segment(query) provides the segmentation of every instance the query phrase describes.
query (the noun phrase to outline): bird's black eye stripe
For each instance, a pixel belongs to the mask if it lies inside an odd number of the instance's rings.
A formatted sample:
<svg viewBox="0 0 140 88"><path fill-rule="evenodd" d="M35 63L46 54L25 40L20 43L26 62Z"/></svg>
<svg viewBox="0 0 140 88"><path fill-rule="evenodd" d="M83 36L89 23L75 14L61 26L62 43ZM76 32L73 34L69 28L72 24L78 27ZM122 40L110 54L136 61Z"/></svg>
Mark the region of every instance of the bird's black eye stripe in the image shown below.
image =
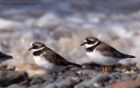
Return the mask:
<svg viewBox="0 0 140 88"><path fill-rule="evenodd" d="M35 45L34 46L33 44L33 48L36 49L39 47Z"/></svg>
<svg viewBox="0 0 140 88"><path fill-rule="evenodd" d="M95 43L95 41L90 41L89 44L91 44Z"/></svg>
<svg viewBox="0 0 140 88"><path fill-rule="evenodd" d="M89 44L92 44L96 42L96 41L87 40L88 45Z"/></svg>

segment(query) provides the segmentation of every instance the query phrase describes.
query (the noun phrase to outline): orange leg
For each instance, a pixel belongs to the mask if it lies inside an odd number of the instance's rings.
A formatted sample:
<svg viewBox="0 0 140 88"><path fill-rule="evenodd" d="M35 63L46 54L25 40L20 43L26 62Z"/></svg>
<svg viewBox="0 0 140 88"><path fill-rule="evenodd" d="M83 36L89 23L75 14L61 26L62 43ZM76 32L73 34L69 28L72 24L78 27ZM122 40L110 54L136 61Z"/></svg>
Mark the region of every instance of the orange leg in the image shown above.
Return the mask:
<svg viewBox="0 0 140 88"><path fill-rule="evenodd" d="M105 66L103 66L102 73L103 75L105 72Z"/></svg>
<svg viewBox="0 0 140 88"><path fill-rule="evenodd" d="M103 68L102 73L104 74L108 74L109 72L109 65L104 65Z"/></svg>
<svg viewBox="0 0 140 88"><path fill-rule="evenodd" d="M103 75L105 72L105 66L103 66L102 73Z"/></svg>
<svg viewBox="0 0 140 88"><path fill-rule="evenodd" d="M107 73L108 75L109 71L109 65L105 65L105 73Z"/></svg>

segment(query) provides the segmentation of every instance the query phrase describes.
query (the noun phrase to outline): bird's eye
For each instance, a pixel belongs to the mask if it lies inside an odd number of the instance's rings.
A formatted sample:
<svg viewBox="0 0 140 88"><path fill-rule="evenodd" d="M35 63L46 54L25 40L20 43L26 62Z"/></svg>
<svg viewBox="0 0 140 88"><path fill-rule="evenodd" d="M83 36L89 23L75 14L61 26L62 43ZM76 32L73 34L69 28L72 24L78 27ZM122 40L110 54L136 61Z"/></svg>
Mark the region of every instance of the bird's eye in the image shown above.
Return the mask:
<svg viewBox="0 0 140 88"><path fill-rule="evenodd" d="M39 46L33 45L34 48L37 48Z"/></svg>
<svg viewBox="0 0 140 88"><path fill-rule="evenodd" d="M93 42L93 40L87 40L87 42Z"/></svg>

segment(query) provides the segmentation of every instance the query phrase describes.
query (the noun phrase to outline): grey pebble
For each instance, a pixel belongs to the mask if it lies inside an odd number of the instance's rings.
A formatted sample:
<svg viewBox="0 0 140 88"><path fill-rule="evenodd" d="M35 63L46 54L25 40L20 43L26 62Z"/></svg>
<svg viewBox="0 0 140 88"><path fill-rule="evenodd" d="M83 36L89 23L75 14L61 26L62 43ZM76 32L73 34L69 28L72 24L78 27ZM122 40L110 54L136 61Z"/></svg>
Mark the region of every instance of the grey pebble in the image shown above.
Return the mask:
<svg viewBox="0 0 140 88"><path fill-rule="evenodd" d="M4 87L6 87L12 84L16 84L24 81L28 79L27 75L25 73L21 73L13 71L0 71L0 85Z"/></svg>
<svg viewBox="0 0 140 88"><path fill-rule="evenodd" d="M31 80L30 85L43 84L45 81L45 79L41 77L35 77L35 78Z"/></svg>
<svg viewBox="0 0 140 88"><path fill-rule="evenodd" d="M97 88L95 87L101 87L105 86L105 83L109 82L111 79L112 78L107 75L97 75L99 76L94 76L90 79L85 80L77 85L76 84L76 88L95 88L93 87Z"/></svg>
<svg viewBox="0 0 140 88"><path fill-rule="evenodd" d="M17 84L13 84L7 87L8 88L26 88L28 87Z"/></svg>
<svg viewBox="0 0 140 88"><path fill-rule="evenodd" d="M55 81L56 79L54 76L50 75L45 76L41 75L43 76L37 76L32 79L30 83L30 85L43 84L44 82L48 84L49 83L51 83Z"/></svg>
<svg viewBox="0 0 140 88"><path fill-rule="evenodd" d="M48 84L47 84L45 88L71 88L76 84L79 82L72 80L61 80L56 82Z"/></svg>
<svg viewBox="0 0 140 88"><path fill-rule="evenodd" d="M77 84L77 82L78 84L80 80L77 73L75 72L71 72L73 71L69 72L71 71L63 73L58 74L56 81L52 83L46 84L46 87L44 88L73 88L73 86Z"/></svg>

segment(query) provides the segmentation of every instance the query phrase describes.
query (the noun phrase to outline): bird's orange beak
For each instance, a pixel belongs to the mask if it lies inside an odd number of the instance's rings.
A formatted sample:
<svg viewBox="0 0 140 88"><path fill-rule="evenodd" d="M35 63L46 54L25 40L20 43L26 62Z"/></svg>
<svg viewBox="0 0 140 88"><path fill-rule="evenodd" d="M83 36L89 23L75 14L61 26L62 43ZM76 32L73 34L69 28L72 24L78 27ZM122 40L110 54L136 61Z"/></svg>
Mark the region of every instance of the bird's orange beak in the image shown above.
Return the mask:
<svg viewBox="0 0 140 88"><path fill-rule="evenodd" d="M84 42L79 46L82 46L86 44L86 42Z"/></svg>
<svg viewBox="0 0 140 88"><path fill-rule="evenodd" d="M28 49L29 51L33 49L33 47L32 47Z"/></svg>

